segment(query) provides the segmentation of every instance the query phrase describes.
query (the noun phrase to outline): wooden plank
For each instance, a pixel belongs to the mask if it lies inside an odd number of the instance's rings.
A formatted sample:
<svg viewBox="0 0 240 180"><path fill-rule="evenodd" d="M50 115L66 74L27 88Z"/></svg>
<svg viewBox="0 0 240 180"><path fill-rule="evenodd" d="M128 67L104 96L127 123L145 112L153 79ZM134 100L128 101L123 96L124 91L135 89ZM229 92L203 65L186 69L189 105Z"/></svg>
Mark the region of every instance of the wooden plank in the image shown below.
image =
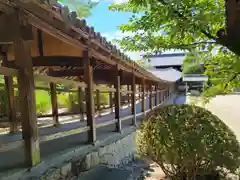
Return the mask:
<svg viewBox="0 0 240 180"><path fill-rule="evenodd" d="M80 121L83 121L84 119L84 108L85 110L84 105L84 89L80 87L78 89L78 101L80 112Z"/></svg>
<svg viewBox="0 0 240 180"><path fill-rule="evenodd" d="M0 153L6 152L12 150L19 148L24 148L24 141L22 140L20 141L13 142L6 144L0 144Z"/></svg>
<svg viewBox="0 0 240 180"><path fill-rule="evenodd" d="M133 117L132 121L132 125L136 126L136 83L135 85L136 78L134 74L132 74L132 80L131 89L133 93L132 92L131 100L132 98L131 103L131 110Z"/></svg>
<svg viewBox="0 0 240 180"><path fill-rule="evenodd" d="M38 81L42 81L52 83L58 84L62 84L67 86L76 87L86 87L86 84L82 82L74 81L76 80L71 80L55 77L43 75L34 75L35 80Z"/></svg>
<svg viewBox="0 0 240 180"><path fill-rule="evenodd" d="M40 150L38 136L38 129L37 122L35 93L34 80L32 64L29 42L24 42L20 32L20 27L23 26L20 22L19 16L16 12L15 26L14 30L16 34L14 42L14 49L16 61L16 65L18 66L19 70L18 76L19 90L19 94L21 106L20 111L21 109L21 118L23 133L23 137L25 145L25 161L28 166L34 166L40 163Z"/></svg>
<svg viewBox="0 0 240 180"><path fill-rule="evenodd" d="M87 117L87 124L90 128L90 131L88 131L88 142L91 143L95 143L96 139L96 127L94 115L94 108L93 89L93 68L92 68L88 51L84 51L84 60L85 58L84 65L84 75L85 83L87 84L86 91L86 107L87 113L86 111Z"/></svg>
<svg viewBox="0 0 240 180"><path fill-rule="evenodd" d="M78 128L75 129L72 129L68 131L59 132L57 133L43 136L42 135L39 139L40 142L45 142L53 140L62 138L73 135L78 134L85 132L90 131L90 127L88 126L84 127Z"/></svg>
<svg viewBox="0 0 240 180"><path fill-rule="evenodd" d="M120 106L121 108L120 101L121 103L120 96L120 78L119 67L117 64L115 67L115 80L114 87L116 90L114 100L115 98L115 118L117 121L116 126L116 130L117 132L121 132L122 130L122 125L120 117Z"/></svg>
<svg viewBox="0 0 240 180"><path fill-rule="evenodd" d="M58 113L58 108L57 95L56 88L56 84L52 83L50 83L50 90L51 96L52 112L53 124L55 127L59 127L60 125Z"/></svg>

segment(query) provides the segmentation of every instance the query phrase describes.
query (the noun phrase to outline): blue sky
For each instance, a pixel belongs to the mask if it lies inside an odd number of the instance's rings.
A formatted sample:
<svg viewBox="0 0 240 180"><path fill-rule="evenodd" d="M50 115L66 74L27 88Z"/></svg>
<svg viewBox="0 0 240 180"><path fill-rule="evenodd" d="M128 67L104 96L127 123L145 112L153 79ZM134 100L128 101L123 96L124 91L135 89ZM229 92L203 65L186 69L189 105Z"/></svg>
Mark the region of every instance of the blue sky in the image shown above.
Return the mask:
<svg viewBox="0 0 240 180"><path fill-rule="evenodd" d="M95 28L96 31L106 34L107 33L112 33L117 31L117 26L128 22L128 18L132 17L131 16L131 13L115 12L110 11L109 12L108 7L111 3L112 2L108 2L101 0L98 5L93 9L92 14L88 19L87 17L87 23Z"/></svg>
<svg viewBox="0 0 240 180"><path fill-rule="evenodd" d="M112 3L119 3L128 1L126 0L100 0L99 4L92 10L92 15L85 20L87 20L87 24L93 26L96 32L100 32L104 37L111 41L116 38L120 38L124 36L124 34L116 27L118 26L127 23L129 18L131 17L131 13L123 12L115 12L108 10L108 6ZM140 59L140 53L138 52L124 52L128 55L134 60Z"/></svg>

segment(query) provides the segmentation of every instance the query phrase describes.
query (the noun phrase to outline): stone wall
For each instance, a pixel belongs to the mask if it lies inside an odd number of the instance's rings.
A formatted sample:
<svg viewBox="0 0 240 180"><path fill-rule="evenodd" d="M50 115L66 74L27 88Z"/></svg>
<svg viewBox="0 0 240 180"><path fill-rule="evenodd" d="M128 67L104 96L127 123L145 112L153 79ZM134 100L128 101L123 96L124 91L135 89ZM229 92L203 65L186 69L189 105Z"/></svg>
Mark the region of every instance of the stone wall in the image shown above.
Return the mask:
<svg viewBox="0 0 240 180"><path fill-rule="evenodd" d="M41 177L42 180L51 180L62 179L66 178L70 176L76 175L82 172L86 171L95 166L100 164L104 164L106 165L115 167L120 165L129 163L133 159L134 155L136 152L135 140L136 128L135 130L123 137L113 142L106 145L99 145L99 147L92 151L88 153L84 156L62 165L60 167L50 170L42 176Z"/></svg>

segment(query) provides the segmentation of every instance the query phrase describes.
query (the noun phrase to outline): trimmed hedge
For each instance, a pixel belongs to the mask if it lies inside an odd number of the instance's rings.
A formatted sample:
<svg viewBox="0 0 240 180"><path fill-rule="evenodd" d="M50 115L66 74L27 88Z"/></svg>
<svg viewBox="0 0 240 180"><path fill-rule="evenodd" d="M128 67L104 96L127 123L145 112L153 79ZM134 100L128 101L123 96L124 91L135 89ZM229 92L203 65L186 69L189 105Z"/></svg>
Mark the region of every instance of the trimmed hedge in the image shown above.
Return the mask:
<svg viewBox="0 0 240 180"><path fill-rule="evenodd" d="M224 172L229 172L234 173L240 165L240 146L233 132L217 117L210 112L200 107L188 105L173 105L157 108L151 112L143 122L139 131L137 134L137 143L139 152L148 156L159 164L167 176L173 179L182 180L194 179L204 174L212 174L215 172L220 175Z"/></svg>

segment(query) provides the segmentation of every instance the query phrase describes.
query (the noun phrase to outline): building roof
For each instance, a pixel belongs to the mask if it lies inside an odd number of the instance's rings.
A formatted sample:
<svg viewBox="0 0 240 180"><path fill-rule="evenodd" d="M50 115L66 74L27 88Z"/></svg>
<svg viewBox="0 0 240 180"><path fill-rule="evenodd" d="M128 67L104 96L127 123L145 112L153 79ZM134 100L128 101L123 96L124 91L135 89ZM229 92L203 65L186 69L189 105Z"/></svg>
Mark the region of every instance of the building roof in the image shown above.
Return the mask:
<svg viewBox="0 0 240 180"><path fill-rule="evenodd" d="M178 71L173 68L167 68L163 69L146 69L154 75L160 78L160 76L162 80L169 82L175 82L181 78L182 76L182 72Z"/></svg>
<svg viewBox="0 0 240 180"><path fill-rule="evenodd" d="M201 82L208 81L208 76L203 74L185 74L183 77L183 81L186 82Z"/></svg>
<svg viewBox="0 0 240 180"><path fill-rule="evenodd" d="M177 66L175 65L182 66L183 64L183 62L186 56L186 54L184 53L174 53L170 54L165 54L150 56L148 57L149 61L149 64L154 67L159 66Z"/></svg>

